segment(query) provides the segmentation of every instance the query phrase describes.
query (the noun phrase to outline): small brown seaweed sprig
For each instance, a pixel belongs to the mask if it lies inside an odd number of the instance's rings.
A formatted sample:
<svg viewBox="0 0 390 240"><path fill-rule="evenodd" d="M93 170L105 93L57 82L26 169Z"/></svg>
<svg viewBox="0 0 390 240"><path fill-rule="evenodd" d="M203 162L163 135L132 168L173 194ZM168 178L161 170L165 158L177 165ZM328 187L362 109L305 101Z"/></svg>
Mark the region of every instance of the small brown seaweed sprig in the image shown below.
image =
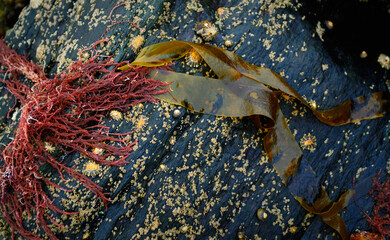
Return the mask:
<svg viewBox="0 0 390 240"><path fill-rule="evenodd" d="M112 109L123 111L136 104L148 101L157 101L154 95L165 93L167 84L145 76L154 68L138 67L131 67L124 71L115 71L121 66L127 63L116 63L110 57L100 61L101 57L96 55L85 62L77 61L70 65L68 69L52 78L48 78L40 67L21 56L11 49L0 38L0 64L6 69L8 78L0 80L16 98L20 102L22 110L18 127L11 142L1 151L0 158L2 162L0 170L0 209L5 219L12 228L28 239L41 239L41 236L26 229L22 216L26 214L35 219L37 226L41 227L51 239L58 239L48 226L50 222L62 227L49 213L74 214L60 209L55 205L43 189L44 185L50 185L65 191L70 191L51 181L42 174L39 169L42 165L50 165L57 170L63 181L70 177L76 179L92 192L102 199L105 205L110 201L103 191L102 187L96 184L92 180L56 159L45 147L46 142L65 152L78 152L99 164L117 166L124 164L134 144L125 141L122 134L109 133L109 128L101 124L104 116ZM34 83L32 88L23 83L18 81L18 75L23 75ZM101 155L93 153L92 148L103 148L105 154ZM108 155L121 156L115 161L105 160Z"/></svg>

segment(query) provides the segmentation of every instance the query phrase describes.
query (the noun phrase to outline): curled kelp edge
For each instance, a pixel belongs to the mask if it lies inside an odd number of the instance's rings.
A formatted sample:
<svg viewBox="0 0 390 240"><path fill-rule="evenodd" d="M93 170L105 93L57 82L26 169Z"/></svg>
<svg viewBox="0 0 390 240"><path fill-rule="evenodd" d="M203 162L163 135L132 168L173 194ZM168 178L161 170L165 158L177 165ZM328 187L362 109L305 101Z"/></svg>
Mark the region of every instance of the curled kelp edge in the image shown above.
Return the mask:
<svg viewBox="0 0 390 240"><path fill-rule="evenodd" d="M209 45L178 41L171 41L145 47L131 64L137 66L160 66L185 56L188 52L193 50L198 53L219 78L217 79L191 76L186 74L164 71L153 71L155 78L165 82L171 83L171 96L166 94L159 96L161 100L174 104L180 105L193 111L222 116L238 117L243 116L262 116L266 123L256 124L269 129L264 141L265 150L274 167L283 181L287 186L289 178L294 176L302 156L302 152L289 129L281 111L276 96L282 92L297 99L307 106L320 121L335 126L383 116L383 112L389 109L388 95L380 92L347 101L334 108L327 110L316 110L304 99L279 75L267 68L259 67L245 61L235 54L229 51ZM335 204L342 207L331 210L337 212L330 217L322 217L323 221L339 233L343 239L348 239L345 224L341 217L337 214L348 202L351 197L341 197ZM304 208L320 216L326 214L312 209L300 196L295 196ZM331 200L323 190L314 203L323 201L327 203ZM344 196L350 195L349 190Z"/></svg>
<svg viewBox="0 0 390 240"><path fill-rule="evenodd" d="M352 197L355 191L349 190L342 194L336 202L332 202L324 188L322 186L320 194L312 205L308 205L303 199L299 197L294 197L301 205L304 209L313 214L315 214L321 217L323 222L329 226L337 231L343 239L349 239L349 235L345 223L342 218L338 213L344 208L348 205L349 201Z"/></svg>

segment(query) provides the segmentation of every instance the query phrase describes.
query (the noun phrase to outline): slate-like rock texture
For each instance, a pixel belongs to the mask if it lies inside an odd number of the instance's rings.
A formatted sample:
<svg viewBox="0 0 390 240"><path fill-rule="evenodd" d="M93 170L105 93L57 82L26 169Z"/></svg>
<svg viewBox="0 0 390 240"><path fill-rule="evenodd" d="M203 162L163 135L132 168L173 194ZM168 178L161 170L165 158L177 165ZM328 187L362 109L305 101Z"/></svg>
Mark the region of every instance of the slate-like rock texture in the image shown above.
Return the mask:
<svg viewBox="0 0 390 240"><path fill-rule="evenodd" d="M126 165L119 167L103 167L90 177L110 194L112 201L106 210L100 200L73 179L63 183L51 169L42 169L54 180L72 189L71 194L52 188L47 189L58 206L67 211L79 211L77 215L67 216L55 215L65 226L64 230L52 225L60 239L234 239L245 234L247 239L337 239L335 232L321 221L320 217L309 214L299 204L284 185L265 155L262 145L263 134L246 118L225 118L193 113L186 109L161 102L137 105L124 114L123 120L116 121L107 116L105 123L114 132L136 131L131 137L138 142ZM388 91L385 83L384 70L337 49L337 53L330 51L324 39L329 31L322 22L314 24L305 18L305 1L282 0L236 1L191 0L167 1L158 0L133 1L115 8L122 1L60 1L36 0L23 10L14 28L7 35L5 40L13 49L43 67L48 74L59 73L78 57L79 49L88 47L104 34L110 41L97 47L107 55L113 55L116 61L134 60L138 50L132 42L138 35L144 38L143 46L170 40L205 42L195 31L195 23L207 20L215 24L218 30L216 37L207 43L233 51L251 64L267 67L282 75L291 86L320 109L327 109L357 96L379 91ZM301 104L281 99L281 108L297 141L309 133L317 138L315 151L304 150L303 161L309 162L332 200L337 200L341 194L352 187L353 178L366 184L365 190L369 189L369 180L380 169L388 170L390 155L390 118L387 114L383 118L337 127L328 126L320 122ZM14 102L11 96L2 86L1 93L0 121L3 126L0 138L2 144L7 144L18 121L18 111L11 120L5 117ZM365 218L352 201L341 213L350 233L368 229ZM59 154L58 158L82 172L87 159L77 154ZM174 70L200 75L202 68L192 68L184 60L176 62ZM363 195L359 195L358 203L363 210L370 213L373 203ZM260 207L269 215L263 222L257 218L256 212ZM3 220L0 226L4 237L11 238L10 231ZM226 16L216 16L219 7L226 7ZM172 114L174 109L180 109L181 115L175 118ZM224 40L232 40L234 45L227 47ZM35 222L30 220L28 228L34 230ZM113 25L106 33L107 26L120 21L124 23ZM127 21L135 22L141 29L137 28Z"/></svg>

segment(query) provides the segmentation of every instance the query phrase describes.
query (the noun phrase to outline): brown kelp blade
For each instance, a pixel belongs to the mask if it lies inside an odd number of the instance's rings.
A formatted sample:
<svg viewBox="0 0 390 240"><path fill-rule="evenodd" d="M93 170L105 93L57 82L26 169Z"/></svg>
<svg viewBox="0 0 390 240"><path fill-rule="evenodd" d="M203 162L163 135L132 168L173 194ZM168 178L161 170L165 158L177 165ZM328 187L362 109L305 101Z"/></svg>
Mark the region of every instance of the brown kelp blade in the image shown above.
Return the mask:
<svg viewBox="0 0 390 240"><path fill-rule="evenodd" d="M289 95L297 99L310 108L319 120L330 125L340 125L367 119L371 119L383 116L383 111L389 111L388 96L385 96L380 92L350 100L330 110L317 110L311 107L309 103L305 100L279 75L267 68L256 66L245 61L233 52L209 45L205 44L199 44L182 41L172 41L160 43L143 48L137 58L130 64L142 66L159 66L168 64L173 60L178 59L184 56L191 50L195 50L216 74L220 80L229 81L234 81L241 84L251 86L256 86L260 83Z"/></svg>
<svg viewBox="0 0 390 240"><path fill-rule="evenodd" d="M285 181L293 174L296 166L298 166L302 153L296 141L288 128L277 102L277 99L274 92L260 84L256 86L250 86L238 83L234 81L221 81L217 79L195 76L163 70L154 70L151 73L155 78L167 83L172 83L170 86L172 96L168 94L158 95L159 99L176 105L180 105L196 112L211 114L219 116L238 117L254 115L258 115L262 116L261 126L270 129L264 141L265 150L273 161L274 166L281 178Z"/></svg>
<svg viewBox="0 0 390 240"><path fill-rule="evenodd" d="M336 126L345 124L358 122L362 120L372 119L382 117L384 113L390 110L389 105L390 107L389 97L388 93L380 92L377 92L367 95L360 96L353 99L347 101L334 108L327 110L323 110L319 111L313 110L314 115L321 121L330 125Z"/></svg>
<svg viewBox="0 0 390 240"><path fill-rule="evenodd" d="M285 184L287 184L288 179L296 173L296 169L299 165L302 156L302 152L298 144L295 140L293 135L289 129L286 121L279 107L278 106L277 116L274 127L270 129L267 135L265 136L263 141L264 149L278 174Z"/></svg>
<svg viewBox="0 0 390 240"><path fill-rule="evenodd" d="M183 57L190 51L196 51L214 72L218 77L218 79L194 76L185 74L158 70L151 73L157 79L171 84L171 95L164 94L157 97L164 101L183 106L193 111L221 116L237 117L244 116L261 116L265 121L258 125L269 129L264 141L264 148L274 167L283 181L294 195L293 186L288 184L294 179L298 179L296 172L300 163L302 152L289 129L281 111L276 96L277 94L284 93L299 100L312 110L313 114L321 121L330 125L339 125L382 116L384 111L389 110L388 96L380 92L350 100L330 110L316 110L305 100L279 75L267 68L259 67L245 61L235 54L229 51L209 45L178 41L171 41L145 47L131 64L137 66L159 66L168 64L172 61ZM295 196L302 206L309 211L322 217L323 221L338 232L343 239L349 239L343 219L337 213L346 206L350 198L349 192L343 195L337 202L333 203L323 189L321 193L317 196L313 206L309 206L304 200L304 196ZM310 167L306 167L303 172L309 173L316 178L315 173ZM330 209L319 207L318 204L326 204ZM317 195L318 189L307 189Z"/></svg>
<svg viewBox="0 0 390 240"><path fill-rule="evenodd" d="M156 96L161 100L174 104L183 106L195 112L205 113L219 116L236 117L255 115L259 115L264 116L268 123L269 127L273 127L276 116L277 105L277 100L272 91L263 85L251 86L246 85L235 82L223 81L216 79L191 75L163 70L154 70L151 73L155 78L167 83L171 83L170 88L172 96L165 94Z"/></svg>
<svg viewBox="0 0 390 240"><path fill-rule="evenodd" d="M349 190L340 196L339 200L332 202L329 197L324 188L322 188L319 196L314 203L310 207L301 197L296 197L296 199L301 205L304 208L308 211L313 214L319 215L326 224L337 231L343 239L348 239L349 237L345 224L342 218L338 213L345 207L346 207L349 201L353 195L353 191Z"/></svg>
<svg viewBox="0 0 390 240"><path fill-rule="evenodd" d="M301 149L288 128L287 124L279 107L274 106L273 109L277 109L276 117L274 111L265 111L261 108L262 104L254 105L254 102L230 92L229 87L234 87L238 88L237 83L232 83L224 89L220 88L220 81L215 79L159 70L156 70L151 73L158 79L164 82L172 82L171 87L171 93L174 98L168 94L160 95L159 98L164 101L185 107L192 111L217 115L230 116L247 116L249 109L254 114L259 114L266 113L262 116L270 116L262 120L268 120L266 123L262 122L262 126L272 127L269 131L264 140L264 147L270 158L275 169L285 184L289 178L295 174L295 168L298 167L302 153ZM347 204L350 197L347 198L343 195L337 202L333 203L325 192L322 192L326 194L320 194L315 202L315 207L309 206L301 197L296 198L306 210L314 214L320 215L325 223L336 230L343 238L347 240L348 236L344 221L337 213L343 209ZM255 87L249 87L250 90L259 93ZM198 92L199 89L192 86L196 85L204 91ZM305 171L311 171L314 176L315 174L311 168ZM271 99L276 102L273 95L271 95ZM196 100L203 97L203 101ZM242 89L240 93L246 92ZM327 206L321 207L324 203ZM330 205L329 209L325 208ZM246 96L250 95L247 92ZM240 86L244 89L247 88Z"/></svg>

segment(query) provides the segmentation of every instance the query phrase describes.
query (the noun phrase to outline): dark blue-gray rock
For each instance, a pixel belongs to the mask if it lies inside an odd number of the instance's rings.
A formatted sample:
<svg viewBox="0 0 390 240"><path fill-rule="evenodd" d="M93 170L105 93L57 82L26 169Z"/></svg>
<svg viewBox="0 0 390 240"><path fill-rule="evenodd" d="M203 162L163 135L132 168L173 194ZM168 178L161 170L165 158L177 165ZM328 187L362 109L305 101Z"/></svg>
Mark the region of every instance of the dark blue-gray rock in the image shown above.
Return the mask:
<svg viewBox="0 0 390 240"><path fill-rule="evenodd" d="M247 118L226 118L193 113L179 107L181 115L175 119L171 113L178 107L160 102L135 106L125 113L123 121L114 121L107 116L105 123L114 132L128 132L135 129L132 139L138 142L127 164L120 167L103 167L91 178L102 186L112 200L106 210L100 200L73 179L63 183L54 171L45 169L51 178L72 189L71 194L48 187L47 191L61 209L80 212L69 216L54 215L66 228L52 227L60 239L232 239L245 237L249 239L337 239L335 232L321 221L320 217L308 214L284 185L265 155L262 145L263 133ZM107 55L114 55L116 61L133 60L142 46L131 44L137 35L144 38L143 46L173 39L204 43L203 37L195 33L195 23L207 20L215 24L219 33L208 43L226 49L225 40L231 40L233 44L227 48L253 64L267 67L282 75L291 86L320 109L330 108L352 98L378 91L387 91L383 69L376 61L367 61L326 42L332 30L326 27L322 19L316 20L315 10L306 2L286 1L165 1L157 0L132 2L113 9L119 3L108 1L35 1L23 10L17 23L5 38L6 42L20 54L24 54L51 74L58 73L78 58L78 50L95 42L102 36L110 38L109 43L97 46ZM365 194L369 189L369 180L380 169L386 170L390 157L390 116L337 127L328 126L316 119L308 109L296 102L291 103L281 100L282 110L297 141L309 133L317 139L314 151L304 150L303 161L311 166L332 200L336 200L351 187L354 177L357 184L365 182ZM351 233L369 228L365 218L353 201L340 213ZM58 158L82 172L87 159L77 154L59 154ZM13 104L9 94L3 88L0 112L6 129L18 120L7 120L4 116ZM176 63L174 70L198 74L206 67L192 68L183 60ZM362 193L357 201L364 211L371 213L372 202ZM218 21L217 10L221 6L228 10L226 19ZM0 138L5 145L9 140L11 130L2 130ZM256 211L261 208L269 215L264 221L258 219ZM3 236L10 237L8 228L3 226ZM105 33L107 27L117 21L125 21L112 27ZM136 22L142 31L126 21ZM30 221L30 229L34 229L34 221Z"/></svg>

